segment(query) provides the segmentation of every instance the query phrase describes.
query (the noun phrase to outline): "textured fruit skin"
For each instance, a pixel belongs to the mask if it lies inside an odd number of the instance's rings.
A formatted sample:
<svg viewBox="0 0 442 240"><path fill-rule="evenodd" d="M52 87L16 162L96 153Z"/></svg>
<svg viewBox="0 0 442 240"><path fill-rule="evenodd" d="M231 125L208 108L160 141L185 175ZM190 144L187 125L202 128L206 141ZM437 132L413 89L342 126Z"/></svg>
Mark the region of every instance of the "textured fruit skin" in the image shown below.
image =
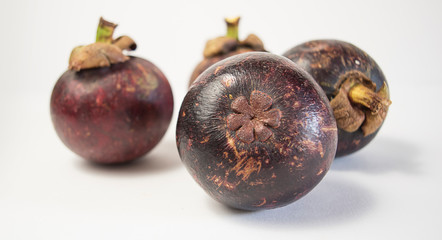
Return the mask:
<svg viewBox="0 0 442 240"><path fill-rule="evenodd" d="M337 127L326 96L310 75L287 59L273 54L253 52L233 56L215 64L200 75L187 94L180 109L176 137L180 157L192 176L207 193L215 199L231 207L248 210L267 209L284 206L302 197L318 184L328 170L335 155L337 140ZM273 102L269 110L276 109L281 113L280 123L275 127L267 126L273 134L265 141L255 140L249 144L237 139L238 131L230 130L227 125L228 116L235 113L232 109L232 102L239 97L245 97L250 103L250 97L256 90L272 97Z"/></svg>
<svg viewBox="0 0 442 240"><path fill-rule="evenodd" d="M73 151L85 159L100 163L120 163L129 161L144 155L158 143L166 131L170 122L173 110L173 98L171 88L164 74L154 65L150 62L141 58L131 57L128 61L107 67L82 70L78 72L71 70L66 71L58 80L53 90L50 103L51 116L56 132L64 144Z"/></svg>
<svg viewBox="0 0 442 240"><path fill-rule="evenodd" d="M349 43L337 40L314 40L298 45L284 53L283 55L293 61L304 69L315 79L325 92L330 100L334 97L340 85L340 77L349 71L357 70L363 73L375 83L378 91L384 82L389 86L380 68L377 64L367 53L355 46ZM380 127L376 132L365 137L361 129L351 133L338 129L338 147L336 157L347 155L357 151L367 145L376 135L379 131Z"/></svg>
<svg viewBox="0 0 442 240"><path fill-rule="evenodd" d="M235 55L247 52L255 51L253 49L249 48L240 48L230 53L215 56L208 58L203 59L195 68L190 78L189 83L189 88L199 75L212 65L222 60Z"/></svg>

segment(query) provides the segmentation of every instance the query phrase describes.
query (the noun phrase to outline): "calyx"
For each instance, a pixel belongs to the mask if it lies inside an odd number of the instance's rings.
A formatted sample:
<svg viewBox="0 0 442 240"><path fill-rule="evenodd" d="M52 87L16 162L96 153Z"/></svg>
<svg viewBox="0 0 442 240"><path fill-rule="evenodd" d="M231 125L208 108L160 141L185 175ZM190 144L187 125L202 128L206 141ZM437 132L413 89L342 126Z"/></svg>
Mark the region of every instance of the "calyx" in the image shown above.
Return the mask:
<svg viewBox="0 0 442 240"><path fill-rule="evenodd" d="M385 119L388 109L391 104L388 88L385 81L378 92L376 92L376 84L361 72L357 71L351 71L343 75L341 81L342 83L338 91L335 96L330 102L332 108L339 128L348 132L354 132L361 128L364 135L365 136L372 134L380 127Z"/></svg>
<svg viewBox="0 0 442 240"><path fill-rule="evenodd" d="M251 49L255 51L265 51L263 43L260 38L253 34L249 34L246 39L240 41L238 37L238 28L240 17L233 18L224 18L227 25L227 32L226 36L221 36L207 41L203 54L205 58L208 58L232 52L240 48L247 48Z"/></svg>
<svg viewBox="0 0 442 240"><path fill-rule="evenodd" d="M123 62L129 60L129 57L123 54L123 50L135 50L137 47L133 39L127 36L123 36L113 39L113 33L117 25L100 18L99 24L97 30L96 42L85 46L79 46L73 49L70 56L68 68L77 71L85 69L100 67L106 67L112 64Z"/></svg>

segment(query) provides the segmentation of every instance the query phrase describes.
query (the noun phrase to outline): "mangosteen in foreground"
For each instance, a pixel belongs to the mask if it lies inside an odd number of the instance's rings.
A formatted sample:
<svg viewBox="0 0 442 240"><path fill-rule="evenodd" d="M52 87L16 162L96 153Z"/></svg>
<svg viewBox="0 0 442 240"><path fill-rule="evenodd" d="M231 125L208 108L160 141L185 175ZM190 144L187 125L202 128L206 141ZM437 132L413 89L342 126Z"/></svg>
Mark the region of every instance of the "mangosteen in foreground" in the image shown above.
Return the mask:
<svg viewBox="0 0 442 240"><path fill-rule="evenodd" d="M326 174L335 155L337 143L337 126L326 96L310 75L286 58L268 53L251 52L230 57L213 65L199 76L185 97L179 113L176 136L178 150L183 163L196 181L211 197L231 207L250 210L275 208L286 205L302 197L314 188Z"/></svg>

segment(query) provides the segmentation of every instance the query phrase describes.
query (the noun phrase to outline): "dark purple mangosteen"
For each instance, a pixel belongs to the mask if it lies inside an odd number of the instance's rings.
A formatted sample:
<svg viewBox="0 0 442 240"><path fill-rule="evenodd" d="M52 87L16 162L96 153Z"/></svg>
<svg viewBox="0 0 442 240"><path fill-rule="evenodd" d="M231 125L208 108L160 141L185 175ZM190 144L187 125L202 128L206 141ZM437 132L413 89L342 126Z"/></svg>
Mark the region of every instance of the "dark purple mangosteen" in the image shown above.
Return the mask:
<svg viewBox="0 0 442 240"><path fill-rule="evenodd" d="M336 156L343 156L357 151L365 146L376 136L386 117L389 105L391 104L388 85L386 80L380 68L372 58L362 50L355 46L346 42L335 40L316 40L301 44L291 49L282 55L290 59L303 68L316 80L328 96L332 108L337 122L338 130L338 147Z"/></svg>
<svg viewBox="0 0 442 240"><path fill-rule="evenodd" d="M337 143L337 127L327 97L310 75L286 58L269 53L251 52L230 57L213 65L199 76L188 92L181 106L177 127L177 144L180 156L191 175L208 194L222 203L235 208L251 210L276 208L286 205L305 195L317 185L327 172L335 155Z"/></svg>

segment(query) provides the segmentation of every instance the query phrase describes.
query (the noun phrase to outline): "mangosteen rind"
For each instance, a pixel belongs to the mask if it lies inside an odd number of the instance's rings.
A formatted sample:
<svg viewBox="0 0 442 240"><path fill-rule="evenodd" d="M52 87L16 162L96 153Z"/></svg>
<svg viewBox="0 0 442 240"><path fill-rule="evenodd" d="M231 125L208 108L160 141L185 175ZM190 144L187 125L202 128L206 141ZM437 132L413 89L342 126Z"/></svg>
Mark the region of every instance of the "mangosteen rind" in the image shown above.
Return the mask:
<svg viewBox="0 0 442 240"><path fill-rule="evenodd" d="M322 88L329 98L339 129L339 136L337 156L343 156L354 152L362 148L376 136L386 117L390 103L388 84L380 68L374 60L366 53L357 47L349 43L337 40L314 40L296 46L282 55L290 59L310 73Z"/></svg>
<svg viewBox="0 0 442 240"><path fill-rule="evenodd" d="M180 110L177 126L177 145L182 161L190 173L205 191L215 199L225 204L236 208L252 210L280 207L290 203L302 197L318 184L328 170L335 154L337 139L337 129L335 120L325 94L308 74L287 59L272 54L252 52L234 56L215 64L200 75L185 97ZM252 130L248 129L248 137L238 136L238 130L255 120L271 131L271 135L260 132L256 124L252 124ZM238 118L239 123L232 123L232 118L241 114L243 118ZM256 95L262 98L256 102Z"/></svg>

